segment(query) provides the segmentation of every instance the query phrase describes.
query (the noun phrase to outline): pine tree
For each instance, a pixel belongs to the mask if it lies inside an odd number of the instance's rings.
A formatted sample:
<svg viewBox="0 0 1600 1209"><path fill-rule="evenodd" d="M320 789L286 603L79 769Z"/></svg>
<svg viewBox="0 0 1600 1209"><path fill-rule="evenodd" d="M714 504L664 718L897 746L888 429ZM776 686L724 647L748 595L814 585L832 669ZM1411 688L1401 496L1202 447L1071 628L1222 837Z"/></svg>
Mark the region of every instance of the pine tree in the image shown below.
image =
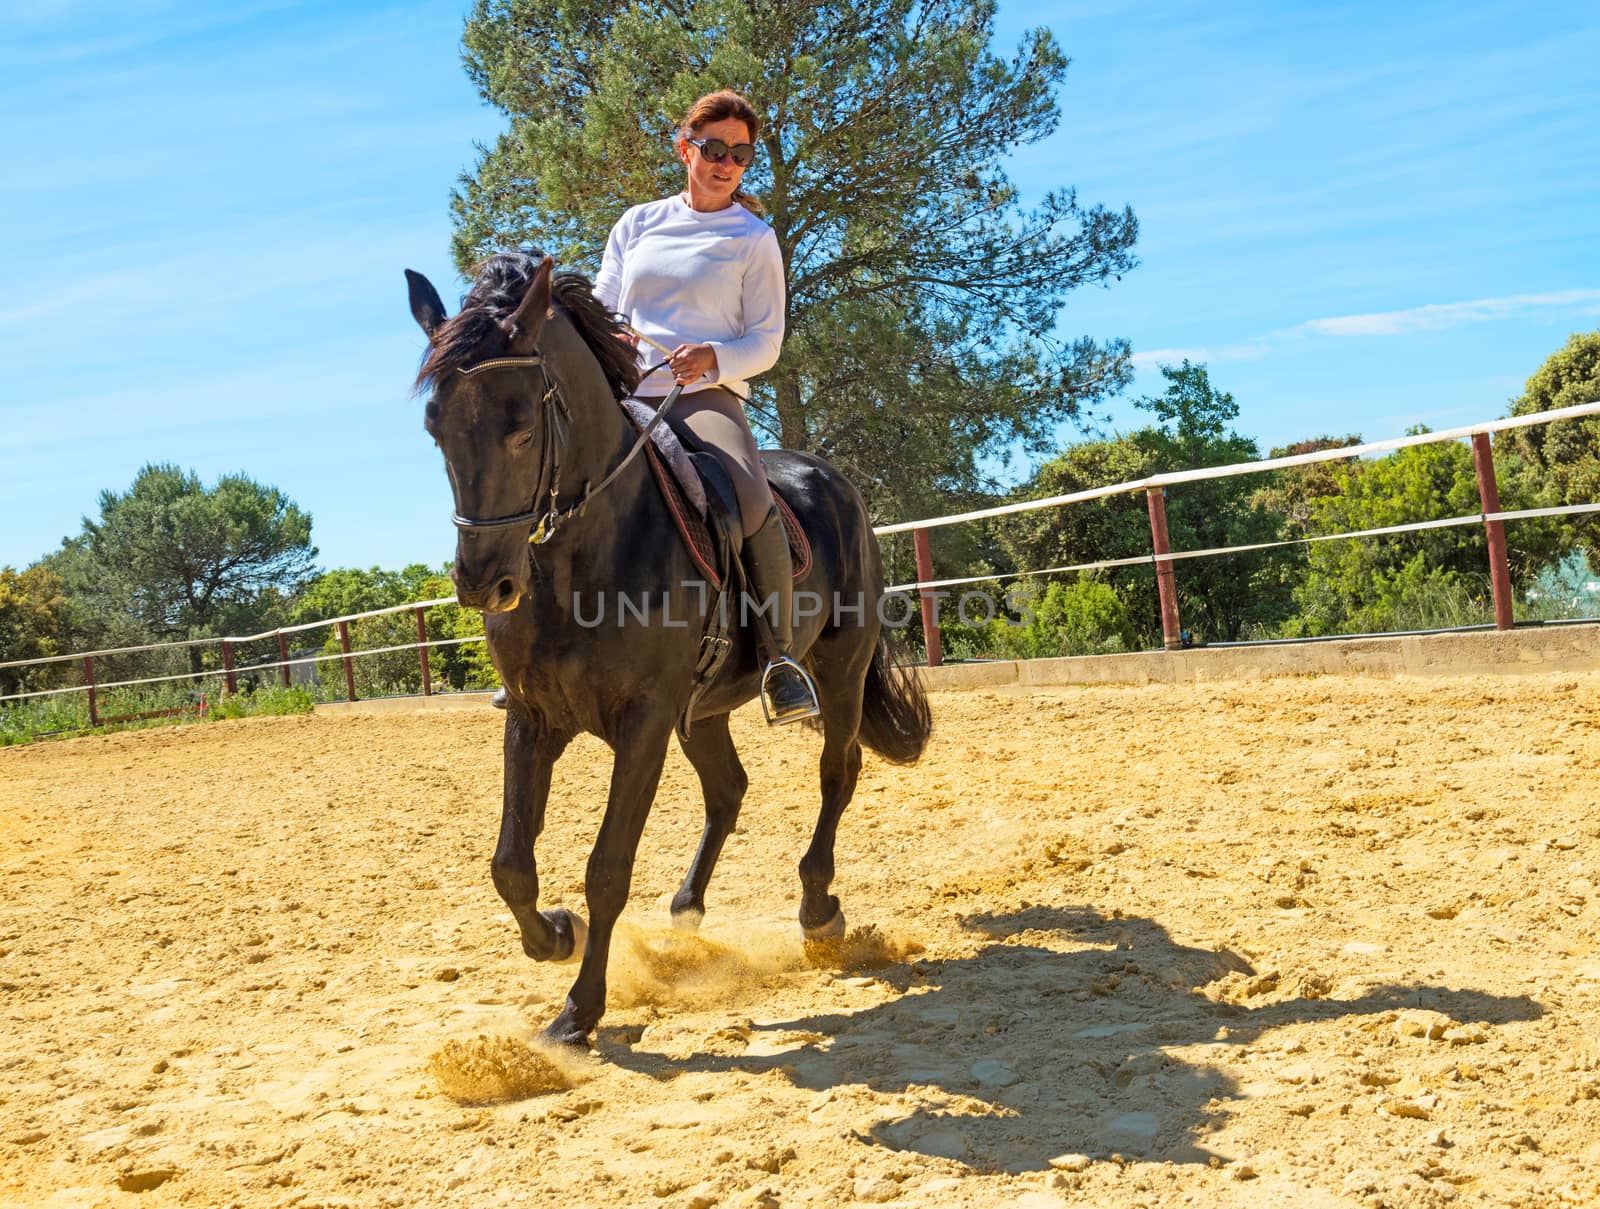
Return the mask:
<svg viewBox="0 0 1600 1209"><path fill-rule="evenodd" d="M790 281L786 345L779 365L757 382L750 415L765 442L818 452L845 468L885 518L987 488L982 458L1016 446L1043 452L1059 424L1124 386L1131 375L1125 341L1059 340L1052 332L1068 294L1081 286L1108 283L1133 266L1137 223L1132 211L1081 205L1070 187L1051 192L1033 209L1025 209L1001 162L1052 133L1061 118L1056 96L1069 62L1048 29L1030 31L1009 60L992 53L994 4L961 0L867 0L847 5L778 0L478 0L463 35L466 68L487 101L505 111L511 124L455 194L455 258L463 270L492 250L526 243L542 247L570 267L594 271L609 228L626 207L681 190L681 167L671 151L676 122L700 94L726 86L743 91L768 121L745 186L763 199Z"/></svg>

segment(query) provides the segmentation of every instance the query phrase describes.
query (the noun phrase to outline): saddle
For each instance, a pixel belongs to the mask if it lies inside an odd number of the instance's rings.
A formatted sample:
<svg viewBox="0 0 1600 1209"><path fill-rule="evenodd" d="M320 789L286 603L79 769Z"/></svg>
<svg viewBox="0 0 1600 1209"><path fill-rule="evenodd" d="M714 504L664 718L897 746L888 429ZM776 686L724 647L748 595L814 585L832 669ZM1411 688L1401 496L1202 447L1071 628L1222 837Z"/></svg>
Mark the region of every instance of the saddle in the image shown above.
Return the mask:
<svg viewBox="0 0 1600 1209"><path fill-rule="evenodd" d="M687 551L710 585L708 609L689 700L676 726L681 740L689 737L694 706L725 665L732 650L736 614L729 594L745 585L740 555L743 541L742 520L733 483L715 452L701 443L669 414L653 431L644 451L653 477ZM789 503L769 480L773 498L788 540L795 581L803 579L811 570L812 554L809 540ZM623 400L623 410L635 428L643 432L655 411L635 398Z"/></svg>
<svg viewBox="0 0 1600 1209"><path fill-rule="evenodd" d="M657 426L645 451L655 480L688 552L716 591L722 591L727 580L726 571L717 557L720 537L726 537L736 555L743 542L740 514L732 482L717 455L701 443L670 414ZM812 555L809 541L796 515L777 487L768 481L787 536L796 582L810 571ZM623 402L624 411L635 428L642 431L655 412L638 399L629 398Z"/></svg>

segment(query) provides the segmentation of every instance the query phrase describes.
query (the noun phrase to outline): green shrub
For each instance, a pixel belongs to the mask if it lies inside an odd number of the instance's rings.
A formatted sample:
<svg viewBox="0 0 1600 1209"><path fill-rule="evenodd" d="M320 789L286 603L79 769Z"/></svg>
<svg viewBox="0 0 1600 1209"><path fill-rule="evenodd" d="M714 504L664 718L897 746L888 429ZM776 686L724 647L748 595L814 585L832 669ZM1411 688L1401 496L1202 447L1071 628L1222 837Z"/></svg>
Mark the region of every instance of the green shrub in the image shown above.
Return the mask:
<svg viewBox="0 0 1600 1209"><path fill-rule="evenodd" d="M252 716L309 713L316 703L312 690L305 686L282 687L274 684L234 694L222 693L219 679L208 678L199 685L191 680L100 691L97 695L98 727L91 727L86 693L73 693L32 699L0 707L0 747L93 730L104 732L181 724L209 719L222 720ZM161 716L140 718L134 715L154 713Z"/></svg>
<svg viewBox="0 0 1600 1209"><path fill-rule="evenodd" d="M417 635L415 612L407 611L351 621L349 627L356 696L361 699L422 693L421 663L416 649ZM499 681L482 641L429 648L430 675L434 692L498 687ZM426 610L423 621L430 641L482 636L482 614L449 603ZM347 693L342 659L333 658L317 663L319 701L345 700ZM336 656L343 652L335 628L330 626L319 655ZM374 649L383 653L363 655L358 653Z"/></svg>
<svg viewBox="0 0 1600 1209"><path fill-rule="evenodd" d="M1342 591L1331 577L1312 576L1297 591L1302 612L1283 626L1282 638L1348 634L1370 634L1455 628L1494 622L1492 596L1487 574L1478 574L1429 565L1429 553L1421 551L1394 568L1367 565L1359 594Z"/></svg>
<svg viewBox="0 0 1600 1209"><path fill-rule="evenodd" d="M219 685L210 679L198 684L186 678L181 681L98 690L96 697L97 726L91 727L87 693L77 692L32 699L0 707L0 747L50 737L68 735L94 729L105 731L142 728L198 720L201 698L209 691L214 698ZM142 714L157 714L153 717L137 717Z"/></svg>
<svg viewBox="0 0 1600 1209"><path fill-rule="evenodd" d="M285 687L275 685L262 687L248 693L225 694L209 704L209 718L217 721L253 716L275 716L310 713L316 704L312 691L306 686L296 685Z"/></svg>
<svg viewBox="0 0 1600 1209"><path fill-rule="evenodd" d="M1436 630L1486 624L1494 621L1492 592L1487 575L1469 575L1436 567L1423 570L1419 561L1414 561L1380 582L1378 600L1353 618L1358 624L1365 621L1367 632Z"/></svg>
<svg viewBox="0 0 1600 1209"><path fill-rule="evenodd" d="M1072 582L1051 584L1041 590L1037 583L1015 589L1004 599L1016 616L997 617L981 625L941 622L941 637L947 652L952 659L986 657L1013 659L1116 653L1138 648L1137 633L1127 604L1109 584L1085 574ZM991 589L989 596L999 599L999 594Z"/></svg>
<svg viewBox="0 0 1600 1209"><path fill-rule="evenodd" d="M87 700L82 694L63 694L54 696L30 699L0 706L0 747L30 742L36 737L77 731L88 726Z"/></svg>

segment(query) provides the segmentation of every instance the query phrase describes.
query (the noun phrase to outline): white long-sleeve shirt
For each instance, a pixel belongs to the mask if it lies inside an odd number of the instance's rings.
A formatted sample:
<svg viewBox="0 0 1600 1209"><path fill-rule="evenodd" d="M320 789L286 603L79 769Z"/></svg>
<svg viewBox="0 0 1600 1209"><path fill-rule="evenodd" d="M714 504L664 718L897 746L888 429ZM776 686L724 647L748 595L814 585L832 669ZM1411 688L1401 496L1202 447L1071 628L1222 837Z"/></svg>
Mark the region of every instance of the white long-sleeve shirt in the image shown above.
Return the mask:
<svg viewBox="0 0 1600 1209"><path fill-rule="evenodd" d="M749 379L771 368L778 360L784 332L785 284L780 250L773 229L738 203L712 213L693 210L681 195L630 207L610 233L594 289L596 297L612 311L623 314L637 331L669 349L685 343L708 343L716 353L717 369L684 388L687 393L720 385L747 399ZM674 385L671 370L664 368L640 381L638 395L663 397ZM639 348L641 370L662 361L664 355L641 340Z"/></svg>

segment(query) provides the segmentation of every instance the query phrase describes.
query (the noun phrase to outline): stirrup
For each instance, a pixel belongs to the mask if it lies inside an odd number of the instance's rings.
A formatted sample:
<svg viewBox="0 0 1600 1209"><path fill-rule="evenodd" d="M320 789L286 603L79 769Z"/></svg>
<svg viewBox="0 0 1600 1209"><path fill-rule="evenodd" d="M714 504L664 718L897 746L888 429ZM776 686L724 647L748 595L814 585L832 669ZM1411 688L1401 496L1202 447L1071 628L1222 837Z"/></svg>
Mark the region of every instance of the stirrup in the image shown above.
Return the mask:
<svg viewBox="0 0 1600 1209"><path fill-rule="evenodd" d="M772 725L799 721L819 715L821 711L815 684L804 668L788 656L779 656L768 663L763 673L759 696L767 724ZM769 684L779 669L792 669L800 678L809 696L809 704L780 716L775 715L770 699Z"/></svg>

